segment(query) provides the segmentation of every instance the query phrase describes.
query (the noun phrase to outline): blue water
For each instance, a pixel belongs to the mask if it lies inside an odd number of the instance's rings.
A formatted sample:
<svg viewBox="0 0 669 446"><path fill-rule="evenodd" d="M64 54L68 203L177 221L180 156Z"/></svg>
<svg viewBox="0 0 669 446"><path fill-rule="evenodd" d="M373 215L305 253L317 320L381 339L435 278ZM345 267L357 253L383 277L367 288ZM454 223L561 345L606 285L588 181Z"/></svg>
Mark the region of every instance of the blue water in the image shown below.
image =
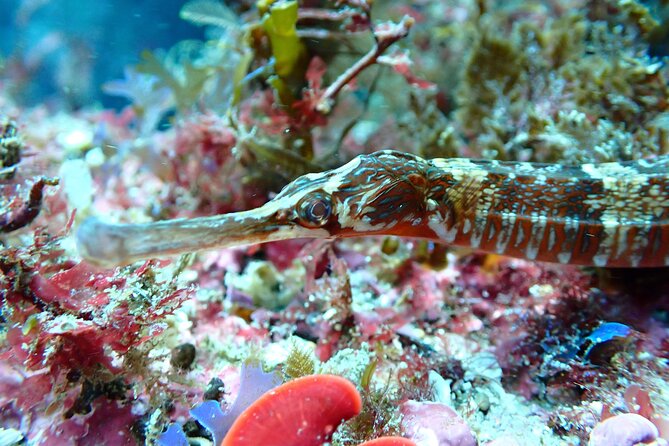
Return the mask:
<svg viewBox="0 0 669 446"><path fill-rule="evenodd" d="M83 2L79 0L0 0L0 68L4 64L3 77L13 84L13 97L23 105L58 102L58 106L73 109L93 103L116 108L125 104L124 100L105 95L100 88L104 82L122 77L124 67L136 63L143 49L169 48L181 39L203 39L203 31L179 18L178 14L184 0L127 0Z"/></svg>

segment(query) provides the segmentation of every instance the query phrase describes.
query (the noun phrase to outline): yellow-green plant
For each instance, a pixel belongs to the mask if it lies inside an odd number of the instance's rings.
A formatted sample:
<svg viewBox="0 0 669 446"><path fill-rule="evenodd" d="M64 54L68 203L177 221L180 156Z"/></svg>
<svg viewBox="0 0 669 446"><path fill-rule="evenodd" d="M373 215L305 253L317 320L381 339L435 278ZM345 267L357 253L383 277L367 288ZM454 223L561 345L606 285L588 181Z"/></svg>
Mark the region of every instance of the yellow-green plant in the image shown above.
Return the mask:
<svg viewBox="0 0 669 446"><path fill-rule="evenodd" d="M306 48L300 39L297 33L298 5L296 0L281 0L271 4L268 9L263 15L262 26L270 41L275 71L278 76L285 79L297 77L301 78L305 67L307 53Z"/></svg>

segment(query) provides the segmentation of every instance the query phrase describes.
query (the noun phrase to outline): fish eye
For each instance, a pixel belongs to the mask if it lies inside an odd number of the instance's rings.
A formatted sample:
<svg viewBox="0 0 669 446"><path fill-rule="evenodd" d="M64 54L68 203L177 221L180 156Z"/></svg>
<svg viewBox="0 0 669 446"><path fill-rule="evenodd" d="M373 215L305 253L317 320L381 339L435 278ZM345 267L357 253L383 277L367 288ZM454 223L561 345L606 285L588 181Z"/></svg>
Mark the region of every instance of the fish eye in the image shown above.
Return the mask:
<svg viewBox="0 0 669 446"><path fill-rule="evenodd" d="M332 215L332 205L330 196L322 192L317 192L308 195L303 198L298 205L298 214L300 222L303 226L312 227L321 227L328 223L329 220Z"/></svg>

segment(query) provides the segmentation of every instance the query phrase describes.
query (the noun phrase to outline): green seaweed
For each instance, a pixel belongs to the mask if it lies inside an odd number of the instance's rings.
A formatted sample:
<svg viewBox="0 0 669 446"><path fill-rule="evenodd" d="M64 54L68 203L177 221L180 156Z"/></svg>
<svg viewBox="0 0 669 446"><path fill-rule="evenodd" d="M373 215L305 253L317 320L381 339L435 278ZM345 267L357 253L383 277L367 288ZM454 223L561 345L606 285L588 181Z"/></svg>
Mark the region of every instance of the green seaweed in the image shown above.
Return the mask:
<svg viewBox="0 0 669 446"><path fill-rule="evenodd" d="M572 164L633 159L659 153L666 147L667 79L663 66L644 55L644 45L637 39L654 31L656 23L646 8L632 1L621 1L610 7L615 14L603 14L595 5L557 17L540 26L529 20L516 21L504 31L508 19L503 11L491 11L480 18L475 27L475 43L471 46L456 94L458 105L453 115L455 134L469 140L469 149L480 156L502 159L524 159Z"/></svg>
<svg viewBox="0 0 669 446"><path fill-rule="evenodd" d="M376 361L372 361L367 367L363 378L366 382L361 389L362 410L356 417L342 425L336 437L333 438L333 445L356 445L380 436L389 435L397 435L399 431L399 418L397 410L400 403L398 395L392 391L390 383L380 388L375 388L371 381L376 365Z"/></svg>
<svg viewBox="0 0 669 446"><path fill-rule="evenodd" d="M639 2L632 0L619 0L616 6L620 9L620 13L627 22L635 25L638 29L642 37L648 38L656 32L660 24L652 15L648 7Z"/></svg>
<svg viewBox="0 0 669 446"><path fill-rule="evenodd" d="M17 131L15 123L5 117L0 116L0 180L5 180L13 178L18 164L20 162L24 146L23 140Z"/></svg>
<svg viewBox="0 0 669 446"><path fill-rule="evenodd" d="M291 346L291 348L285 362L283 370L289 381L303 376L313 375L315 372L315 361L312 353L305 348L299 346L294 342Z"/></svg>
<svg viewBox="0 0 669 446"><path fill-rule="evenodd" d="M270 40L275 71L282 79L297 79L302 80L306 66L306 48L297 34L298 3L293 0L280 0L271 4L268 10L262 17L262 26Z"/></svg>
<svg viewBox="0 0 669 446"><path fill-rule="evenodd" d="M147 50L141 53L141 61L136 67L137 71L141 73L154 75L159 79L161 84L171 90L178 108L181 112L185 112L195 104L199 99L202 93L205 84L212 74L212 68L197 66L192 60L182 60L178 63L170 64L169 61L162 61L158 55ZM173 51L173 53L180 53L183 47L190 44L197 45L197 43L185 41L179 44L182 48L177 47Z"/></svg>
<svg viewBox="0 0 669 446"><path fill-rule="evenodd" d="M212 0L193 0L184 4L179 13L180 18L197 25L204 25L213 26L225 29L240 27L239 18L232 10L222 3Z"/></svg>

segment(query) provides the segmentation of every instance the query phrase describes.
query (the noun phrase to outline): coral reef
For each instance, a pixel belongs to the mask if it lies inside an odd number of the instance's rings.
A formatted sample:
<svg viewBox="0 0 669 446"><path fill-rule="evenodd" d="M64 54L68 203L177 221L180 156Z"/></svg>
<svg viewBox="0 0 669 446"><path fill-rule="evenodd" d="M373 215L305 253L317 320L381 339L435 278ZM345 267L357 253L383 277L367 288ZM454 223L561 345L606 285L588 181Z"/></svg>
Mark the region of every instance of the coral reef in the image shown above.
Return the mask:
<svg viewBox="0 0 669 446"><path fill-rule="evenodd" d="M20 77L13 71L31 60L18 49L0 60L0 445L180 445L241 444L240 433L252 444L268 431L291 444L320 444L327 439L334 446L515 445L666 444L669 438L669 286L664 269L608 269L549 264L478 253L409 238L373 237L338 240L289 240L106 268L83 261L73 242L73 231L89 215L108 221L136 223L214 215L259 207L297 176L338 167L358 155L389 147L427 157L461 157L580 164L590 162L653 159L667 154L669 131L667 46L669 11L662 3L615 0L370 2L359 0L325 2L278 0L228 2L192 0L182 6L181 19L205 28L205 41L185 40L164 51L145 51L122 79L108 80L102 90L128 102L121 110L104 109L82 99L81 91L55 102L25 103L19 91L28 91L35 76ZM254 419L254 410L281 412L285 421Z"/></svg>

